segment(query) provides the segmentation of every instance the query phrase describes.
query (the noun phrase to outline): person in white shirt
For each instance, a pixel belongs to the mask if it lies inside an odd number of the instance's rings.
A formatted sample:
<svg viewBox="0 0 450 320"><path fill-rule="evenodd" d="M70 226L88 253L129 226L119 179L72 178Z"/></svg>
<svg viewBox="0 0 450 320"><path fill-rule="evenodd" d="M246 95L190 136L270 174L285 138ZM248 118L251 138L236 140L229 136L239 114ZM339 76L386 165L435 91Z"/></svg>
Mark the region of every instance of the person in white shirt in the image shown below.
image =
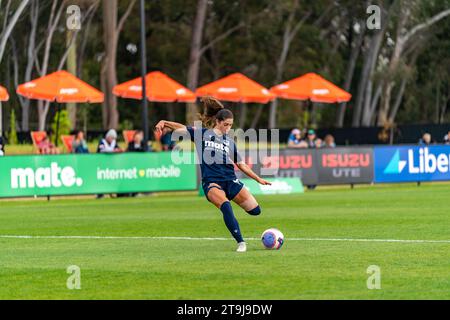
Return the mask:
<svg viewBox="0 0 450 320"><path fill-rule="evenodd" d="M105 138L100 141L97 149L97 153L107 153L122 152L121 148L118 146L117 141L117 132L113 129L111 129L106 133Z"/></svg>
<svg viewBox="0 0 450 320"><path fill-rule="evenodd" d="M117 132L113 129L111 129L106 133L105 138L100 141L97 149L97 153L113 153L122 152L122 149L118 146L117 141ZM105 196L102 194L97 194L97 199L101 199Z"/></svg>

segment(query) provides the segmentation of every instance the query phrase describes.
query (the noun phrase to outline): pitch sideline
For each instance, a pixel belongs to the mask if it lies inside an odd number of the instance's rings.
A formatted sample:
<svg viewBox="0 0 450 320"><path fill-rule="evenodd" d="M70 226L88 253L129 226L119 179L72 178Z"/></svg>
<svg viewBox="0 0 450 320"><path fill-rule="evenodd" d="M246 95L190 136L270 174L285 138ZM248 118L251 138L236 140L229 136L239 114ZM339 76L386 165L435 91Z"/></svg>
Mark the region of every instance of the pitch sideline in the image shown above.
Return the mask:
<svg viewBox="0 0 450 320"><path fill-rule="evenodd" d="M0 239L84 239L127 240L180 240L193 241L197 240L204 241L228 241L233 239L231 238L209 237L195 237L173 236L69 236L44 236L22 235L0 235ZM347 238L285 238L289 241L320 241L343 242L374 242L397 243L437 243L450 244L450 240L435 240L407 239L369 239ZM261 238L256 238L245 238L249 241L259 241Z"/></svg>

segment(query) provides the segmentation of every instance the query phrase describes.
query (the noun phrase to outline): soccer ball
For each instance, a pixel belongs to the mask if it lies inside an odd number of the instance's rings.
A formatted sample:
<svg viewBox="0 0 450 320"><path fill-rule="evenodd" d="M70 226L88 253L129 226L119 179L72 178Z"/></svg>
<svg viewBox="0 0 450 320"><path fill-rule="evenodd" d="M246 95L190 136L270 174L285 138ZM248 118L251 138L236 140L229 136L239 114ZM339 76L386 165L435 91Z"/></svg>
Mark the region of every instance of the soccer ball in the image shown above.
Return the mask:
<svg viewBox="0 0 450 320"><path fill-rule="evenodd" d="M279 250L282 246L284 242L284 236L282 232L277 229L273 228L271 228L264 231L261 238L263 246L267 249L271 250L274 249Z"/></svg>

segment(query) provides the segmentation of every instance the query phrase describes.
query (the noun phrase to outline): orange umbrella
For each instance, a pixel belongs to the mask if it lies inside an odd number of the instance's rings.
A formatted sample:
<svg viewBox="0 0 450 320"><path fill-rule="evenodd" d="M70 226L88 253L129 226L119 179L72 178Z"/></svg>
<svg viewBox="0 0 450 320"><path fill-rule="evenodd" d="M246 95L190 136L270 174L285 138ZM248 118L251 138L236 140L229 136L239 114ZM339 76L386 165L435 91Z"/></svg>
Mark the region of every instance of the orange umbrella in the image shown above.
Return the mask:
<svg viewBox="0 0 450 320"><path fill-rule="evenodd" d="M0 101L8 101L9 99L9 95L5 87L0 86Z"/></svg>
<svg viewBox="0 0 450 320"><path fill-rule="evenodd" d="M61 70L23 84L19 85L16 91L17 93L30 99L44 100L58 103L58 115L56 131L56 136L58 137L59 129L60 103L101 103L104 99L104 94L68 72ZM58 146L58 138L56 138L55 143Z"/></svg>
<svg viewBox="0 0 450 320"><path fill-rule="evenodd" d="M93 103L101 103L104 99L104 94L76 77L68 72L61 70L26 83L19 85L17 89L17 93L30 99L44 100L53 102L54 101L61 103L84 103L88 102Z"/></svg>
<svg viewBox="0 0 450 320"><path fill-rule="evenodd" d="M160 102L196 102L196 97L194 93L165 74L158 71L147 73L145 80L146 80L146 95L149 101ZM115 86L113 89L113 94L123 98L142 99L142 77L140 77Z"/></svg>
<svg viewBox="0 0 450 320"><path fill-rule="evenodd" d="M341 89L321 76L314 73L308 73L300 77L296 78L275 86L271 88L271 92L275 94L280 98L286 99L303 100L310 100L313 102L325 103L346 102L351 99L351 94Z"/></svg>
<svg viewBox="0 0 450 320"><path fill-rule="evenodd" d="M253 102L256 103L267 103L275 98L275 95L271 93L264 87L242 74L238 73L235 73L205 85L197 89L196 92L197 96L211 96L217 99L225 101L249 103Z"/></svg>

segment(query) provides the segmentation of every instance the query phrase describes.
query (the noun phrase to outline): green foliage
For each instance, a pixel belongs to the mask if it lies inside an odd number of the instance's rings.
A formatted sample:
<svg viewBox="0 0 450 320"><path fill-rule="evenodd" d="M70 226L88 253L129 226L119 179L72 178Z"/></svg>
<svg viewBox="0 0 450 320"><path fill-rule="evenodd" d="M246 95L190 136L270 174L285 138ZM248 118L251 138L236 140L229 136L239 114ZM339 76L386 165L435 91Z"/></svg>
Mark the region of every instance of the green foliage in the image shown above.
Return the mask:
<svg viewBox="0 0 450 320"><path fill-rule="evenodd" d="M134 125L133 122L127 119L125 120L124 120L120 123L120 127L119 130L132 130L134 129Z"/></svg>
<svg viewBox="0 0 450 320"><path fill-rule="evenodd" d="M60 139L56 135L57 124L58 118L58 113L60 114L59 123L58 136L71 134L70 133L71 127L71 123L69 117L67 109L60 109L60 111L55 114L51 128L53 133L52 138L52 142L56 144L56 139Z"/></svg>
<svg viewBox="0 0 450 320"><path fill-rule="evenodd" d="M10 130L8 136L8 144L13 145L19 144L18 143L17 132L16 125L16 121L15 110L13 109L11 109L10 122Z"/></svg>
<svg viewBox="0 0 450 320"><path fill-rule="evenodd" d="M202 45L207 47L201 59L198 82L199 86L234 72L242 72L268 88L275 85L276 66L283 48L283 40L289 15L293 12L295 0L251 0L241 1L216 0L208 2ZM365 21L367 2L320 0L305 2L300 0L295 12L293 26L304 19L300 29L291 42L281 82L309 72L317 72L337 85L343 87L352 49L358 34L353 27L356 20ZM399 123L430 122L435 121L437 104L444 106L448 103L449 89L449 50L450 16L418 34L410 43L401 60L410 61L412 44L425 36L429 38L420 46L422 51L412 69L419 74L408 81L397 119ZM196 13L198 0L165 0L161 1L147 1L145 5L148 18L146 26L147 40L147 71L161 70L182 84L186 84L192 37L192 26ZM78 76L96 88L101 88L100 77L105 47L101 37L103 30L103 9L99 5L91 22L84 25L79 37ZM139 5L135 4L119 36L117 51L117 79L119 83L135 78L140 74L139 50L140 46ZM29 40L31 10L26 10L22 16L23 22L16 25L12 35L16 52L9 65L5 62L0 67L1 83L8 79L13 79L14 65L26 66L28 62L27 48ZM450 5L450 0L431 1L420 0L413 1L406 32ZM396 5L390 16L386 39L382 44L381 55L386 58L391 58L401 6L408 1L379 1L386 11L391 3ZM357 60L350 91L354 98L348 103L345 125L350 125L367 46L374 31L368 31ZM170 115L182 123L185 118L185 104L175 103L171 114L166 103L152 103L148 104L150 125ZM289 128L296 125L305 114L286 100L280 100L277 117L279 127ZM127 119L137 128L142 123L140 101L118 98L119 119ZM48 71L54 71L65 51L66 32L56 32L53 38ZM337 105L319 107L316 119L320 128L334 126ZM46 35L45 21L49 18L52 1L40 1L37 38L44 39ZM96 104L87 107L88 129L97 130L102 129L102 106ZM269 112L267 107L262 114L257 127L267 126ZM378 67L373 79L374 90L385 71ZM118 16L122 17L130 2L119 1ZM30 110L30 125L37 123L37 111ZM81 10L85 13L91 1L80 1ZM400 68L394 79L401 80L405 72ZM25 68L19 68L19 80L24 78ZM393 100L398 90L398 81L393 93ZM450 113L447 109L445 120L449 121ZM257 106L250 106L248 111L257 110ZM252 121L249 111L247 124ZM8 41L7 50L13 49ZM122 126L131 127L125 121ZM5 14L0 11L0 19ZM61 18L60 27L65 22Z"/></svg>

